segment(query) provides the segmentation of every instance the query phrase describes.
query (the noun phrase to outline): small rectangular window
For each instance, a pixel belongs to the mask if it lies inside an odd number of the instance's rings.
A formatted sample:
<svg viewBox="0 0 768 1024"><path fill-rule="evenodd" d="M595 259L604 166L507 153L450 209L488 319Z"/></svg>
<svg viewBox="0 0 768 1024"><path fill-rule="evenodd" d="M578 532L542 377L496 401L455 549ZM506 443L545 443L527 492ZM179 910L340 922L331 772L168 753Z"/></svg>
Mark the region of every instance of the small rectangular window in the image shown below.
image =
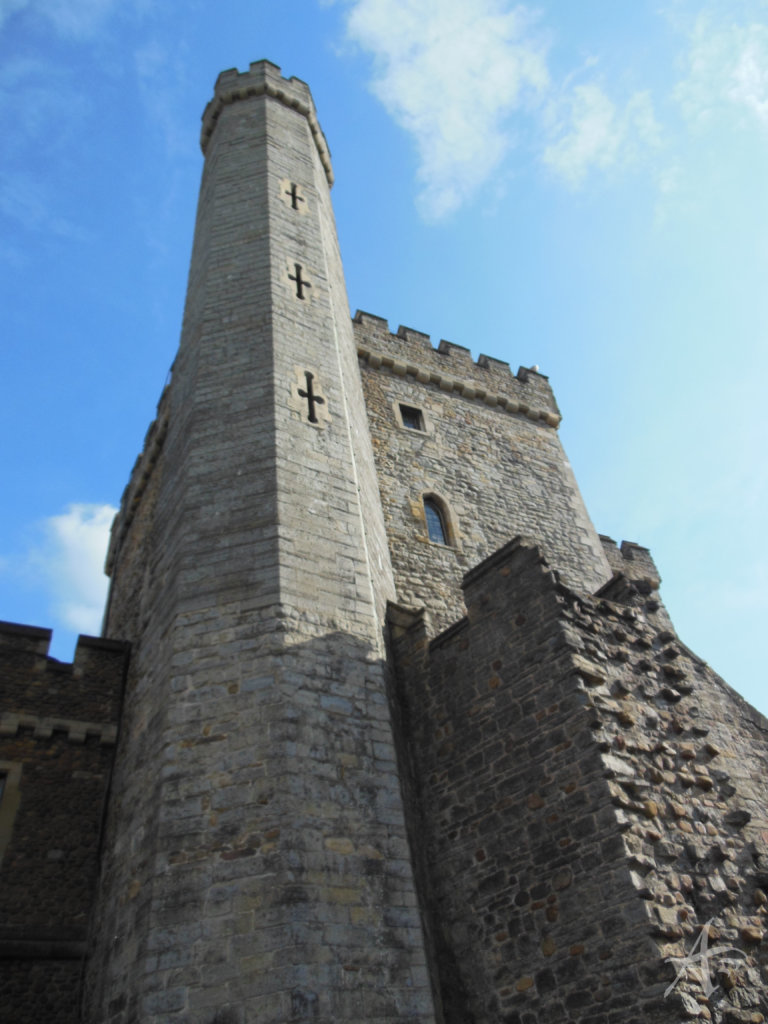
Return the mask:
<svg viewBox="0 0 768 1024"><path fill-rule="evenodd" d="M424 422L422 413L420 409L401 404L399 405L400 411L403 426L409 429L420 431L424 431Z"/></svg>

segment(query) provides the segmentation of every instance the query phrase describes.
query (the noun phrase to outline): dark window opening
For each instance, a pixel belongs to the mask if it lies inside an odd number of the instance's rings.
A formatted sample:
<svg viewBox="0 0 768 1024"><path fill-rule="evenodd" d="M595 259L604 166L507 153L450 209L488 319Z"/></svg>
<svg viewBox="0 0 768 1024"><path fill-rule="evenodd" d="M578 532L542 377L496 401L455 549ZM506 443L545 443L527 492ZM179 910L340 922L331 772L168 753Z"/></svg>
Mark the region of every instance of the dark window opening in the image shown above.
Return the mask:
<svg viewBox="0 0 768 1024"><path fill-rule="evenodd" d="M424 498L424 508L429 540L434 543L448 545L448 534L443 511L435 500L430 498Z"/></svg>
<svg viewBox="0 0 768 1024"><path fill-rule="evenodd" d="M424 431L424 422L422 413L420 409L400 404L400 412L403 426L409 429L420 431Z"/></svg>

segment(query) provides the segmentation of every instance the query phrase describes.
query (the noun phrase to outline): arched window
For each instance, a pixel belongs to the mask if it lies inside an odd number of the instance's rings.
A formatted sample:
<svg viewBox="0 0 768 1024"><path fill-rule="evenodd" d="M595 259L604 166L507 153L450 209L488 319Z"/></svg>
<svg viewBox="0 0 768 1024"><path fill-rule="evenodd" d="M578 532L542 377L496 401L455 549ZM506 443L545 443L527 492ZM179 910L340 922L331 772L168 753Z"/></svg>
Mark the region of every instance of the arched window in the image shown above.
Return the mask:
<svg viewBox="0 0 768 1024"><path fill-rule="evenodd" d="M424 497L423 502L429 540L436 544L449 545L449 535L444 511L439 502L433 497Z"/></svg>

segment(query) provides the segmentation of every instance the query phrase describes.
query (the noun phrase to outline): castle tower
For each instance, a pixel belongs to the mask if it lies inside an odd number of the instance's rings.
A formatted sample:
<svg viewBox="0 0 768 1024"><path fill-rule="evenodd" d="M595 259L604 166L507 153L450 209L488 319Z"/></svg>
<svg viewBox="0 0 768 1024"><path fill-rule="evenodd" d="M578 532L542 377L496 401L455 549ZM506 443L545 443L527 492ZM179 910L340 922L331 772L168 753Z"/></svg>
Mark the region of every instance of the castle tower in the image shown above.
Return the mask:
<svg viewBox="0 0 768 1024"><path fill-rule="evenodd" d="M104 633L133 643L106 833L96 926L85 992L85 1019L99 1024L182 1020L187 1024L313 1020L345 1022L433 1020L389 716L383 630L384 606L394 589L330 199L331 163L307 86L262 61L243 74L224 72L203 118L202 144L205 160L181 342L172 377L116 520L109 560L112 588Z"/></svg>
<svg viewBox="0 0 768 1024"><path fill-rule="evenodd" d="M596 534L558 438L559 412L546 376L468 351L360 312L350 323L330 201L331 165L307 86L264 62L221 75L203 120L204 169L180 351L116 517L108 560L112 584L104 638L82 638L72 666L48 658L49 631L0 622L0 1020L20 1024L318 1024L678 1024L682 1020L760 1024L768 1015L768 723L684 645L661 602L657 570L647 549Z"/></svg>

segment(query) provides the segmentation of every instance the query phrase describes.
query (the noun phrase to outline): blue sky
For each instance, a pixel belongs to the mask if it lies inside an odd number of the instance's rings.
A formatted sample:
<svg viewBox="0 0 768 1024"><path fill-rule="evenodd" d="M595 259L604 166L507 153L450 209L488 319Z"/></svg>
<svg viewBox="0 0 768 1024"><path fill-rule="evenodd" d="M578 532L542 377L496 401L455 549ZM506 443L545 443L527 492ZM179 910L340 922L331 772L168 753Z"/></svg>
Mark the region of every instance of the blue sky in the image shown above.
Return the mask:
<svg viewBox="0 0 768 1024"><path fill-rule="evenodd" d="M561 435L598 531L650 546L664 579L662 592L683 640L765 712L768 690L758 648L768 617L766 422L763 392L768 370L768 4L764 0L546 3L517 5L499 0L301 0L289 6L258 0L186 0L0 0L0 272L3 501L0 510L0 617L55 628L53 654L68 661L77 631L98 632L104 589L99 573L109 522L151 419L177 345L202 159L198 143L200 117L219 71L266 57L310 84L333 157L335 206L351 306L472 348L519 365L538 364L552 381L564 418Z"/></svg>

